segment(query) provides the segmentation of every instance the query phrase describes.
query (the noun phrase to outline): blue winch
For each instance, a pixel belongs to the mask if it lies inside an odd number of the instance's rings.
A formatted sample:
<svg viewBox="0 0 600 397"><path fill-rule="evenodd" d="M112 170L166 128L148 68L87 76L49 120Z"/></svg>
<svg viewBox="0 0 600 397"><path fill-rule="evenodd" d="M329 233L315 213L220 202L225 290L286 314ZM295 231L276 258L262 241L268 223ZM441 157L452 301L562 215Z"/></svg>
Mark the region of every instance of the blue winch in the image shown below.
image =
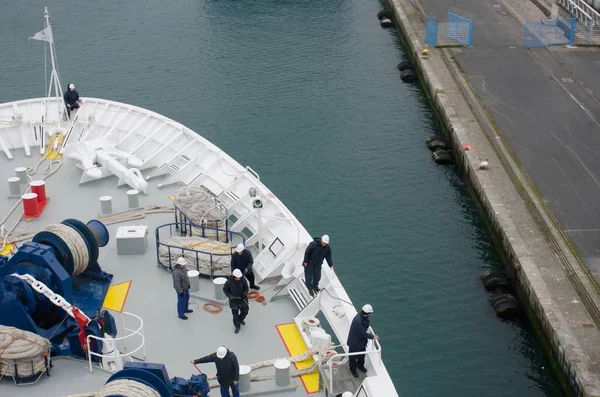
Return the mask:
<svg viewBox="0 0 600 397"><path fill-rule="evenodd" d="M192 375L189 380L177 377L170 379L168 375L164 364L141 363L137 362L125 363L124 369L111 376L106 383L105 388L114 382L125 380L138 382L155 391L162 397L183 397L187 396L206 397L209 395L209 385L205 374ZM116 394L111 390L111 396L120 397L130 397L124 395Z"/></svg>
<svg viewBox="0 0 600 397"><path fill-rule="evenodd" d="M89 221L87 225L75 219L68 219L58 224L50 225L43 231L36 234L31 242L25 242L11 258L0 256L0 324L32 332L50 340L52 346L51 355L69 355L86 359L86 336L91 335L102 337L105 332L114 337L117 331L112 317L107 311L101 311L104 300L113 276L101 270L98 263L99 249L108 243L108 231L102 223L96 220ZM90 346L91 351L100 352L102 348L100 341L95 341Z"/></svg>

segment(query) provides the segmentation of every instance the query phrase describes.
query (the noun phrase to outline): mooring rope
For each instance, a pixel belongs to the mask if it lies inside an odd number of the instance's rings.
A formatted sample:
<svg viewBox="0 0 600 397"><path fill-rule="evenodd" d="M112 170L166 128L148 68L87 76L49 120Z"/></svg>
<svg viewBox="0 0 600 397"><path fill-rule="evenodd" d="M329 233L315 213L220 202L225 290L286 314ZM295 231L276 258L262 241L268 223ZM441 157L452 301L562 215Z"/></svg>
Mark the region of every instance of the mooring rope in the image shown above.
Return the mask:
<svg viewBox="0 0 600 397"><path fill-rule="evenodd" d="M31 376L40 375L44 373L49 365L49 354L51 346L50 341L36 334L16 328L0 325L0 379L4 376Z"/></svg>

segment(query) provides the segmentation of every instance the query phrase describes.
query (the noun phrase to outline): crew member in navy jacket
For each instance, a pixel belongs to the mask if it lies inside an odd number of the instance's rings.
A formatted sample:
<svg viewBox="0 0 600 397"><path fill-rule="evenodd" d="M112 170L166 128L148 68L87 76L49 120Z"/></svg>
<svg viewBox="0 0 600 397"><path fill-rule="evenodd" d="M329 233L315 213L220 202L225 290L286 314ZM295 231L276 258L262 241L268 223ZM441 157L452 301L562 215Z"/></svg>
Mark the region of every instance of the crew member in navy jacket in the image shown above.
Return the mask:
<svg viewBox="0 0 600 397"><path fill-rule="evenodd" d="M79 99L79 95L75 88L74 84L70 83L67 90L63 95L65 104L66 105L69 119L70 119L71 110L78 109L80 106L81 102Z"/></svg>
<svg viewBox="0 0 600 397"><path fill-rule="evenodd" d="M373 308L369 303L363 306L362 311L355 316L352 322L347 340L347 344L349 348L349 353L360 352L366 351L366 347L369 339L373 339L378 340L378 336L367 331L370 325L369 317L373 312ZM357 368L366 374L367 370L365 367L365 354L361 354L359 355L353 355L349 356L349 367L350 371L354 377L358 377Z"/></svg>
<svg viewBox="0 0 600 397"><path fill-rule="evenodd" d="M232 254L231 259L231 269L232 273L235 269L239 269L249 282L251 289L259 290L261 288L255 284L255 276L252 270L253 258L251 252L245 248L244 244L239 243L236 249L236 253Z"/></svg>
<svg viewBox="0 0 600 397"><path fill-rule="evenodd" d="M303 263L305 276L305 284L311 295L313 296L319 292L318 284L321 278L321 271L323 260L326 259L328 264L332 270L334 266L331 257L331 249L329 245L329 236L324 234L321 238L315 237L313 242L309 244L305 252Z"/></svg>
<svg viewBox="0 0 600 397"><path fill-rule="evenodd" d="M214 362L217 369L217 379L220 385L221 397L230 397L229 388L231 387L233 397L239 397L239 388L238 384L239 380L239 366L237 358L233 352L222 346L220 346L216 352L201 358L195 360L191 360L191 364L196 364Z"/></svg>
<svg viewBox="0 0 600 397"><path fill-rule="evenodd" d="M240 325L245 325L245 319L249 312L248 295L249 290L247 281L243 277L242 273L239 269L235 269L232 273L232 276L228 279L224 285L223 290L226 296L228 297L231 311L233 316L233 322L236 335L240 330Z"/></svg>

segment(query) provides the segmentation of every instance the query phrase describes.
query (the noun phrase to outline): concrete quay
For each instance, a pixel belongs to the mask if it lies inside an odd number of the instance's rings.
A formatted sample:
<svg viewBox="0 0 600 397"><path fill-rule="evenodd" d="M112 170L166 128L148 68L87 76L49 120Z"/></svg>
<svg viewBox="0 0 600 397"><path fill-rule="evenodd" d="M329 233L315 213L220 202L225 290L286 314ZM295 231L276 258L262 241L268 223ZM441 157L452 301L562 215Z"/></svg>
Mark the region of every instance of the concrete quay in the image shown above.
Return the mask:
<svg viewBox="0 0 600 397"><path fill-rule="evenodd" d="M489 111L479 99L457 59L458 50L428 48L424 42L425 24L424 11L421 4L407 0L386 0L388 8L393 14L395 22L434 106L445 126L457 163L479 201L506 256L510 272L519 287L521 303L528 305L539 324L556 362L574 395L600 397L600 290L597 282L562 229L505 138L503 132L490 118ZM489 168L481 171L478 166L482 160L488 160ZM424 48L430 49L428 55L421 54ZM468 151L463 145L470 145Z"/></svg>

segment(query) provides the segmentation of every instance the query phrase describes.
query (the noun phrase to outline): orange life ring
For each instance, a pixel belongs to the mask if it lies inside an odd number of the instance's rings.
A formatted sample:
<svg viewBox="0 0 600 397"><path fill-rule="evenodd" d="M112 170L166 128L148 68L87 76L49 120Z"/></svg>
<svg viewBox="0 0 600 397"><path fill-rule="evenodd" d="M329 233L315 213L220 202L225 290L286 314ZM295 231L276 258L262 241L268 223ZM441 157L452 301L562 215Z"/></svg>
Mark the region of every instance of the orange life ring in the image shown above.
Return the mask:
<svg viewBox="0 0 600 397"><path fill-rule="evenodd" d="M255 299L259 297L260 295L260 293L256 291L250 291L248 294L248 299Z"/></svg>
<svg viewBox="0 0 600 397"><path fill-rule="evenodd" d="M261 295L257 297L256 300L257 302L261 303L265 301L265 297Z"/></svg>
<svg viewBox="0 0 600 397"><path fill-rule="evenodd" d="M214 314L220 313L223 309L223 307L217 304L208 302L203 305L203 308L208 312Z"/></svg>

